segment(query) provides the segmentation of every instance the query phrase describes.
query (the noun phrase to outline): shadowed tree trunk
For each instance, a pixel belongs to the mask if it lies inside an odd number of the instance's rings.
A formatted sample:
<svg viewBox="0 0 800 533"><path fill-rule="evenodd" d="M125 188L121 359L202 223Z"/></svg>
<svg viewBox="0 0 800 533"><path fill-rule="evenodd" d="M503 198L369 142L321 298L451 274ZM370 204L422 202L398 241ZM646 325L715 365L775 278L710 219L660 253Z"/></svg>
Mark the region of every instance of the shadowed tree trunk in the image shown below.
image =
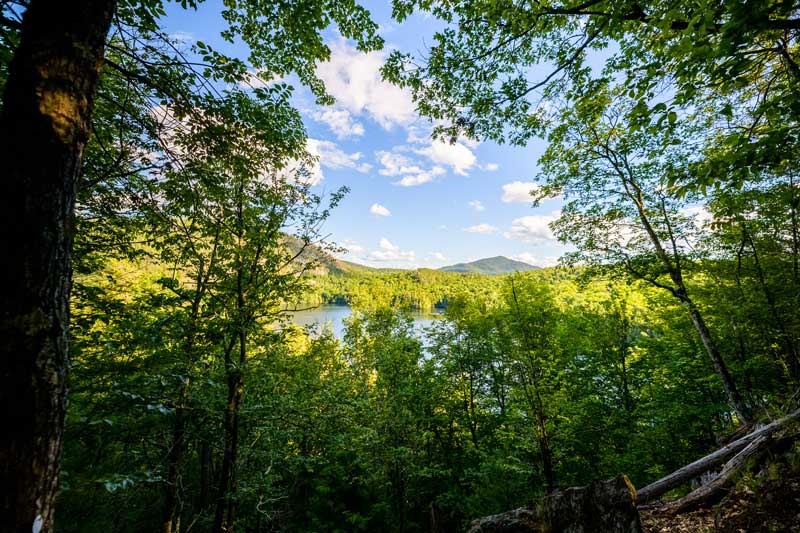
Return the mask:
<svg viewBox="0 0 800 533"><path fill-rule="evenodd" d="M529 506L482 518L472 522L469 533L545 533L560 532L583 533L641 533L642 529L639 514L636 507L636 492L627 477L621 475L614 479L605 481L595 481L585 487L577 487L554 491Z"/></svg>
<svg viewBox="0 0 800 533"><path fill-rule="evenodd" d="M0 118L0 156L4 171L0 184L0 253L5 287L0 296L0 411L2 430L0 434L0 531L49 531L52 527L54 497L58 487L59 455L65 413L68 360L67 335L71 273L72 220L76 185L87 137L105 41L116 2L112 0L52 1L33 0L23 17L21 41L10 65Z"/></svg>

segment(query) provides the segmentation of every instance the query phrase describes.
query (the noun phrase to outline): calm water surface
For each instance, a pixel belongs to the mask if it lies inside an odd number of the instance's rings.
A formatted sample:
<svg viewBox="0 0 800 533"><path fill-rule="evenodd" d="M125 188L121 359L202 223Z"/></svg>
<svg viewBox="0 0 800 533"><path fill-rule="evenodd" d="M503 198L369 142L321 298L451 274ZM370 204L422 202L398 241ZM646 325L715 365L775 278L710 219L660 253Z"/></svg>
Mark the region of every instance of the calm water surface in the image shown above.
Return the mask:
<svg viewBox="0 0 800 533"><path fill-rule="evenodd" d="M342 339L344 335L344 320L352 314L352 309L346 305L333 305L325 304L313 309L298 311L291 314L293 323L302 326L316 326L318 332L326 328L330 328L336 338ZM413 322L416 334L420 340L426 340L424 332L424 328L432 324L440 313L428 313L412 312Z"/></svg>

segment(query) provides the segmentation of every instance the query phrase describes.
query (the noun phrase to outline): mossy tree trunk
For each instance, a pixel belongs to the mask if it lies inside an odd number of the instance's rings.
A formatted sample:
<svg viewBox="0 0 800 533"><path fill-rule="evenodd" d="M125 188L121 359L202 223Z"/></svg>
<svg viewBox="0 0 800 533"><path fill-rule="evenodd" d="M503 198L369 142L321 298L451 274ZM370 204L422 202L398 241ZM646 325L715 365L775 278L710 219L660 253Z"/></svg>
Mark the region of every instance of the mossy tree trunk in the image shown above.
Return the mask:
<svg viewBox="0 0 800 533"><path fill-rule="evenodd" d="M104 45L116 2L112 0L56 1L33 0L22 18L21 41L10 64L0 117L0 159L4 168L0 184L0 255L5 286L0 295L0 413L1 420L0 442L0 531L48 531L52 528L54 499L58 488L59 456L65 413L68 363L67 336L71 274L72 223L76 186L88 133L97 82L103 58Z"/></svg>

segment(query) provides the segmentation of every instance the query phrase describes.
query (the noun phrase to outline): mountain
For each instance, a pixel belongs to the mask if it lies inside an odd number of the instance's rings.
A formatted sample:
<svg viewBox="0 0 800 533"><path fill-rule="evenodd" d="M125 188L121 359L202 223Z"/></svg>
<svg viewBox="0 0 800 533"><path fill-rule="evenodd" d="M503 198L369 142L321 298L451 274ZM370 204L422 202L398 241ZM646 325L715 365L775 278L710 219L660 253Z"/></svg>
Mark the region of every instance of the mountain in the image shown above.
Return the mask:
<svg viewBox="0 0 800 533"><path fill-rule="evenodd" d="M440 268L439 270L447 272L462 272L486 274L492 275L526 271L540 269L541 267L531 265L527 263L510 259L503 256L497 256L495 257L482 259L467 263L461 263Z"/></svg>
<svg viewBox="0 0 800 533"><path fill-rule="evenodd" d="M317 263L315 268L308 273L319 275L352 276L377 275L391 273L402 272L406 269L386 268L376 268L336 258L323 246L316 244L305 244L294 236L284 235L284 243L295 253L299 253L299 260ZM495 275L534 270L542 268L501 256L482 259L467 263L461 263L443 267L437 270L442 272L471 273Z"/></svg>
<svg viewBox="0 0 800 533"><path fill-rule="evenodd" d="M302 262L306 261L316 263L316 267L308 272L317 275L331 275L348 276L381 274L401 271L401 269L381 268L376 268L336 258L330 252L325 245L313 244L309 243L305 244L298 238L284 234L283 239L285 243L293 253L299 253L298 261Z"/></svg>

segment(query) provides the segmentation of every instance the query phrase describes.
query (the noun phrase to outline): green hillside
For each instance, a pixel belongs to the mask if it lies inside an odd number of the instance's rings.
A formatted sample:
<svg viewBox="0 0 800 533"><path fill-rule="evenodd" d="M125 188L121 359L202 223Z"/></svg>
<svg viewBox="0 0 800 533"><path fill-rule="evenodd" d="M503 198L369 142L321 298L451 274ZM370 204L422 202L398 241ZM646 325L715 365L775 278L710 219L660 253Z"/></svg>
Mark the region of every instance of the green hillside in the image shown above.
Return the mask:
<svg viewBox="0 0 800 533"><path fill-rule="evenodd" d="M447 272L464 272L486 274L493 275L527 271L533 270L541 268L527 263L510 259L503 256L497 256L495 257L482 259L467 263L460 263L440 268L439 270Z"/></svg>

